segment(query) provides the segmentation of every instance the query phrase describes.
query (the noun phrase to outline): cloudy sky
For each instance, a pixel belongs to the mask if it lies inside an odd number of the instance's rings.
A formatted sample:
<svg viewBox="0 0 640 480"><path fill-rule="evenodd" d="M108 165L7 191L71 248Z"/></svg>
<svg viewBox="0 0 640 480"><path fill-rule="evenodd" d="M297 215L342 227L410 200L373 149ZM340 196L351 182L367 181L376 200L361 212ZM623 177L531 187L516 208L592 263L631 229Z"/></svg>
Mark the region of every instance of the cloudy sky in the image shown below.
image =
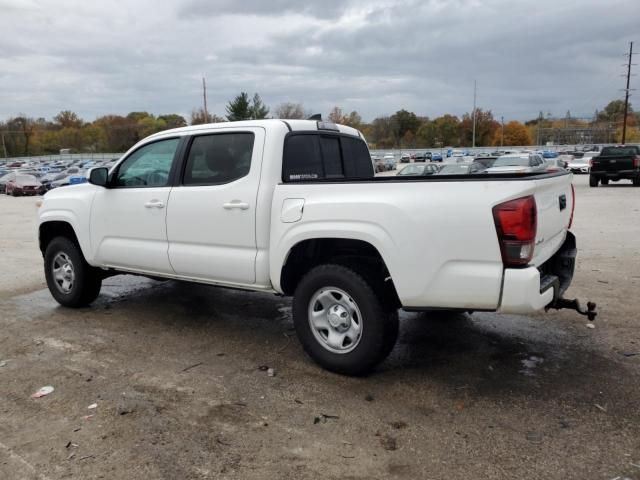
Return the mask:
<svg viewBox="0 0 640 480"><path fill-rule="evenodd" d="M624 55L633 39L640 53L640 1L636 0L321 0L135 0L0 0L0 120L22 112L34 117L51 117L63 109L75 110L87 121L103 114L145 110L154 113L188 113L202 102L201 77L207 77L209 110L223 116L225 103L240 91L258 92L271 108L284 101L301 102L310 111L327 113L335 104L348 111L357 110L367 120L404 108L431 117L446 113L461 114L472 109L474 78L478 85L478 106L492 110L494 115L523 120L537 116L540 109L562 117L568 109L576 116L589 115L612 99L622 97Z"/></svg>

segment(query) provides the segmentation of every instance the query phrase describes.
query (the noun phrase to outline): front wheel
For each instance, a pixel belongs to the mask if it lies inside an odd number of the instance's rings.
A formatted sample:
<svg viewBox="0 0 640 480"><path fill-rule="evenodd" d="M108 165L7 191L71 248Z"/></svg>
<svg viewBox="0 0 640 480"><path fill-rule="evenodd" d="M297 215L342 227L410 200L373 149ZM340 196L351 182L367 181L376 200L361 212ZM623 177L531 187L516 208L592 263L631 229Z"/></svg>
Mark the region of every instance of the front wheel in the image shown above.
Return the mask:
<svg viewBox="0 0 640 480"><path fill-rule="evenodd" d="M589 179L589 183L590 187L597 187L598 185L598 177L594 176L595 175L590 175Z"/></svg>
<svg viewBox="0 0 640 480"><path fill-rule="evenodd" d="M102 278L98 270L91 266L86 262L78 245L65 237L56 237L49 244L46 249L44 260L45 276L50 292L57 302L64 306L76 308L86 306L95 300L100 293Z"/></svg>
<svg viewBox="0 0 640 480"><path fill-rule="evenodd" d="M384 305L383 298L365 278L350 268L341 265L329 264L316 267L306 274L297 286L293 302L293 319L297 334L305 350L319 365L333 372L349 375L361 375L370 371L388 355L395 344L398 332L398 320L397 311L389 311Z"/></svg>

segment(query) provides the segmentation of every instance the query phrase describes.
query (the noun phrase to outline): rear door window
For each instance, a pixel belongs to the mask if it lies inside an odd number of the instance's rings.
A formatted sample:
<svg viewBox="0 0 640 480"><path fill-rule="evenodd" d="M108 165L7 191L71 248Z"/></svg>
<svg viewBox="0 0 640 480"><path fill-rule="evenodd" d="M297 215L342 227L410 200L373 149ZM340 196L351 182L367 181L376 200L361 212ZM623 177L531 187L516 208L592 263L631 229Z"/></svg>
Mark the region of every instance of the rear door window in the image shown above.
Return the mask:
<svg viewBox="0 0 640 480"><path fill-rule="evenodd" d="M254 140L254 134L250 132L235 132L196 136L193 140L189 152L184 172L183 185L191 185L198 186L223 184L232 182L246 176L250 171Z"/></svg>

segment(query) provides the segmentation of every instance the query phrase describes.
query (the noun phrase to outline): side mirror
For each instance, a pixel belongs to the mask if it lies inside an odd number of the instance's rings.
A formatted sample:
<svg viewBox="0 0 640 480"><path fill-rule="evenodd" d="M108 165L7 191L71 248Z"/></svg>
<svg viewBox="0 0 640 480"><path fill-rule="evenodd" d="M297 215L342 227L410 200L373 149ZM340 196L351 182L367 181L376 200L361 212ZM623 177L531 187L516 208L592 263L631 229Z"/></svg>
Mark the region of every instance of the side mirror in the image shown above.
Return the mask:
<svg viewBox="0 0 640 480"><path fill-rule="evenodd" d="M108 186L108 172L109 174L108 168L104 167L97 167L90 170L89 175L89 183L97 186L106 187Z"/></svg>

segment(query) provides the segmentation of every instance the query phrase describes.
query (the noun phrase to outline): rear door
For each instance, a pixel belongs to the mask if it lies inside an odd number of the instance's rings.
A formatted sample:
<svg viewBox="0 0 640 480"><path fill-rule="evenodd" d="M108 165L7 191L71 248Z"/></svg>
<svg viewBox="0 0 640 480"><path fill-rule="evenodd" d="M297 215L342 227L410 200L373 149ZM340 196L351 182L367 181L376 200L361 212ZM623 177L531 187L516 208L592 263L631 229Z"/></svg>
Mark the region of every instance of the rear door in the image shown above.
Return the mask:
<svg viewBox="0 0 640 480"><path fill-rule="evenodd" d="M222 283L245 284L255 284L256 234L256 204L262 161L265 133L263 128L229 128L191 137L179 184L171 191L167 216L167 231L169 246L169 261L177 274L195 279Z"/></svg>

